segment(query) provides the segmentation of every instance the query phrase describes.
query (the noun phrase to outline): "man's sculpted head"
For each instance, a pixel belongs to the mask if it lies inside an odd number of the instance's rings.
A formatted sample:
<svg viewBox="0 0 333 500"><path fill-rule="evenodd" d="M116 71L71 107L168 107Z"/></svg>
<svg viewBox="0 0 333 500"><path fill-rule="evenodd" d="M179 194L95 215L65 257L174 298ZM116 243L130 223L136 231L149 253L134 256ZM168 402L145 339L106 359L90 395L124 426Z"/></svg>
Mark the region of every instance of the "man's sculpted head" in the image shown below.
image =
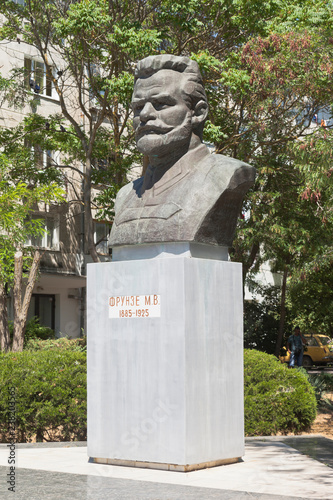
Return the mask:
<svg viewBox="0 0 333 500"><path fill-rule="evenodd" d="M135 75L135 84L132 99L132 105L134 113L133 125L135 130L138 149L149 156L163 156L175 151L184 153L196 143L201 143L204 123L207 116L208 106L200 72L197 63L186 57L167 55L146 57L137 64Z"/></svg>

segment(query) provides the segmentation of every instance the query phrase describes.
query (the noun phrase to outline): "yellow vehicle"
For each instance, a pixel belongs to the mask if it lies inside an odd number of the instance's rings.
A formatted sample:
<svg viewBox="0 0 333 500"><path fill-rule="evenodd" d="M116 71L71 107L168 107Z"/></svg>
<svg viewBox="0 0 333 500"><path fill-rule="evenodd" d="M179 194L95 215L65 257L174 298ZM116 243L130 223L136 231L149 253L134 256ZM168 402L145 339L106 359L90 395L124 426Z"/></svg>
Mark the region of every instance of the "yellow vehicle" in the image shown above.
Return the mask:
<svg viewBox="0 0 333 500"><path fill-rule="evenodd" d="M302 367L310 367L313 365L322 365L333 364L333 348L331 339L327 335L318 334L312 333L314 334L302 334L306 340L306 345L304 349L303 360ZM279 356L280 361L288 363L290 359L290 354L285 347L283 348L283 352L281 356Z"/></svg>

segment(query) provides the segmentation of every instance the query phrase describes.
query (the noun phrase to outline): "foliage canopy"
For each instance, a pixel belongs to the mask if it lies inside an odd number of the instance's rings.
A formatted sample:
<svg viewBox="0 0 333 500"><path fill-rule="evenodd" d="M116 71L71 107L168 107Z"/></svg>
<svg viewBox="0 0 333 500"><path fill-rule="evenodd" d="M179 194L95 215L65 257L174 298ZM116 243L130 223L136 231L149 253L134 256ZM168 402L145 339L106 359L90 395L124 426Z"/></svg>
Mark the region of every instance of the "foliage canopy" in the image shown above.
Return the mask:
<svg viewBox="0 0 333 500"><path fill-rule="evenodd" d="M117 2L110 0L52 0L43 3L30 0L23 6L4 0L0 0L0 5L6 18L0 29L0 39L21 40L34 46L42 59L59 99L61 114L48 118L49 130L45 135L42 116L29 117L38 141L51 141L64 155L65 163L73 168L76 160L83 163L86 251L98 260L93 238L93 217L112 218L114 195L122 184L131 165L141 161L133 144L130 103L134 65L137 60L150 54L166 53L188 55L199 62L210 104L209 118L205 128L205 140L213 144L218 152L249 162L258 169L256 184L245 201L232 256L243 263L244 280L253 279L263 261L270 261L275 271L283 273L279 338L283 332L287 306L294 315L296 308L290 305L297 290L301 292L305 303L309 303L314 272L332 274L331 236L332 232L332 123L324 128L313 122L313 117L322 113L323 109L330 111L333 94L332 75L333 23L331 1L289 0L283 2L258 0L141 0ZM324 314L318 303L318 315L314 310L310 322L315 329L324 323L332 325L332 310ZM298 321L308 322L306 309L301 309L297 315ZM3 88L8 98L12 95L5 84ZM65 133L59 133L60 124L66 128ZM107 168L98 168L102 160ZM286 304L289 288L291 293Z"/></svg>

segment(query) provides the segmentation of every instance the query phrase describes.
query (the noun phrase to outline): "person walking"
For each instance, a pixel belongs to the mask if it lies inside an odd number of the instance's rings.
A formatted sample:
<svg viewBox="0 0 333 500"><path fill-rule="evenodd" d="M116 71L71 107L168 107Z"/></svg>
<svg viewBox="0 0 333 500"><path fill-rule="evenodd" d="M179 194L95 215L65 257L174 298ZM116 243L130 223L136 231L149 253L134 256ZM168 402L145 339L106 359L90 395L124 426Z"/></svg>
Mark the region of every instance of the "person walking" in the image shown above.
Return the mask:
<svg viewBox="0 0 333 500"><path fill-rule="evenodd" d="M289 368L294 368L296 362L298 367L302 367L303 355L304 346L306 343L306 341L300 330L300 329L297 325L294 329L294 333L288 338L287 345L287 349L290 354Z"/></svg>

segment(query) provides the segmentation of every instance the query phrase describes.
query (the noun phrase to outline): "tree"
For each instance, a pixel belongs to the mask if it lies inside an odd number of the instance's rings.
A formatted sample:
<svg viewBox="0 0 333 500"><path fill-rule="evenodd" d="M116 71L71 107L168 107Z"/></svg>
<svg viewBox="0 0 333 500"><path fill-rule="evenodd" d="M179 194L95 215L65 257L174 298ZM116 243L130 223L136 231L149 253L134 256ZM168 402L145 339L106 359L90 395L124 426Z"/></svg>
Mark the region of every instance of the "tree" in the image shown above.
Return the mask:
<svg viewBox="0 0 333 500"><path fill-rule="evenodd" d="M333 318L332 303L333 295L332 291L333 279L333 257L330 261L326 258L320 261L319 258L316 266L313 262L291 277L289 284L288 303L288 307L297 324L301 327L302 331L312 331L333 336Z"/></svg>
<svg viewBox="0 0 333 500"><path fill-rule="evenodd" d="M312 257L296 270L291 277L289 283L288 306L298 323L304 331L309 329L332 336L333 330L332 290L333 268L332 235L333 211L333 188L331 180L332 172L332 132L326 127L318 127L316 132L301 143L295 145L295 154L300 169L306 177L306 187L301 197L308 205L312 205L323 232L323 236L316 239L315 245L317 250Z"/></svg>
<svg viewBox="0 0 333 500"><path fill-rule="evenodd" d="M295 32L282 35L275 34L265 39L260 38L250 41L243 47L240 63L243 84L243 91L237 84L228 110L236 116L229 118L229 126L236 126L232 134L228 128L228 116L223 117L223 125L212 127L213 132L221 134L220 148L255 165L258 171L257 183L249 196L247 206L251 214L240 223L239 237L234 246L234 257L244 263L244 277L257 270L264 259L275 263L275 268L283 273L281 297L280 325L275 354L279 353L283 334L286 311L287 277L312 259L331 243L332 220L328 215L332 209L332 197L326 196L325 215L312 200L318 201L323 194L315 183L322 183L330 171L319 163L316 182L312 173L302 167L300 153L308 142L313 143L313 136L320 134L317 127L314 132L310 127L313 115L328 104L331 98L331 46L320 36L304 32L300 33ZM317 144L312 150L318 161L319 149ZM326 130L326 143L329 147L330 130ZM235 76L235 65L230 68L231 75ZM226 105L220 113L226 113Z"/></svg>
<svg viewBox="0 0 333 500"><path fill-rule="evenodd" d="M205 130L205 139L214 144L218 153L230 155L253 164L258 172L256 184L245 201L233 252L234 257L244 264L244 280L257 270L263 259L270 259L278 270L284 274L281 308L280 337L283 330L288 277L314 258L318 252L325 256L325 248L329 245L328 232L330 221L311 200L311 196L322 192L319 186L329 169L318 168L316 176L309 170L303 146L311 142L311 137L320 136L320 140L313 141L312 160L325 149L328 159L331 133L328 127L322 135L310 127L313 115L332 101L332 10L330 1L296 0L283 2L256 0L247 1L217 0L140 0L118 3L111 0L51 1L43 4L28 0L24 8L4 0L0 2L7 19L0 36L14 40L19 37L35 46L43 60L48 74L59 96L62 115L71 125L62 136L68 164L73 165L74 157L84 163L84 200L86 219L87 248L97 261L92 238L92 220L91 189L97 179L94 158L101 159L110 152L113 159L107 178L98 171L98 184L109 186L100 198L102 213L112 215L112 203L109 199L125 179L125 171L132 160L133 138L127 127L130 123L129 103L133 79L133 63L145 55L164 52L187 55L197 60L201 68L210 104L210 114ZM53 117L52 134L59 130L60 117ZM77 117L76 109L84 116L84 127ZM103 127L103 119L109 120L109 127ZM57 57L65 63L59 68ZM71 91L72 86L78 89L77 95ZM332 207L331 198L327 197L327 204ZM91 107L92 97L97 105ZM53 66L60 72L53 73Z"/></svg>
<svg viewBox="0 0 333 500"><path fill-rule="evenodd" d="M201 67L210 104L210 114L205 130L205 140L215 144L217 152L227 154L251 163L258 169L257 182L245 201L236 239L233 251L234 258L243 262L244 281L257 272L262 262L269 259L276 270L283 273L280 307L280 324L276 352L278 352L284 328L288 277L295 273L319 254L325 256L325 249L331 245L331 226L332 196L324 195L322 189L328 190L331 132L328 127L323 134L319 126L311 129L312 117L332 102L332 10L330 2L292 1L281 3L256 1L242 2L162 2L158 13L168 27L167 32L161 30L167 41L162 48L173 53L187 53L197 60ZM303 155L306 143L312 144L312 161L306 163ZM327 158L326 165L321 162L324 149ZM319 204L321 195L326 203ZM313 137L320 137L321 145Z"/></svg>
<svg viewBox="0 0 333 500"><path fill-rule="evenodd" d="M98 260L93 240L92 186L95 182L107 188L98 200L103 203L101 214L112 216L112 197L125 179L125 172L133 161L133 138L127 127L130 115L129 104L133 80L133 62L154 51L166 51L176 54L187 54L198 60L203 72L211 106L210 119L206 128L206 138L217 145L217 152L224 152L255 163L259 170L273 156L269 150L272 144L281 145L303 134L309 119L303 117L296 127L292 125L294 117L292 109L299 109L299 117L321 85L322 92L316 97L313 107L321 104L325 80L318 83L310 92L305 94L311 72L315 71L322 54L316 51L318 61L310 60L315 43L304 34L304 27L319 28L328 23L330 9L323 3L292 1L279 6L274 2L253 1L249 2L207 0L173 1L168 0L125 2L117 3L110 0L83 0L78 2L53 0L44 3L28 0L23 7L14 3L0 0L0 4L7 19L1 31L3 37L14 40L18 37L36 47L59 97L62 116L71 124L66 141L69 163L75 157L84 163L84 198L87 247L94 260ZM112 157L111 167L105 176L96 168L103 156ZM283 90L295 80L286 96ZM103 120L109 120L109 127L103 127ZM295 23L299 32L290 28Z"/></svg>
<svg viewBox="0 0 333 500"><path fill-rule="evenodd" d="M140 9L141 2L137 2L137 9L129 2L118 3L105 0L81 1L77 2L54 0L42 3L34 0L27 0L24 6L1 0L0 5L5 16L0 33L0 39L22 40L35 48L44 65L47 81L51 82L59 100L61 114L44 119L44 136L46 123L51 124L47 131L48 138L60 128L63 133L63 140L58 141L59 150L64 154L66 166L80 170L72 161L83 162L83 191L86 249L95 262L99 260L95 246L93 234L93 210L100 207L98 195L94 205L93 187L103 186L104 192L99 198L105 202L100 213L105 216L112 214L112 197L125 180L125 174L136 155L132 155L132 136L128 134L129 104L133 82L133 61L148 54L160 43L157 32L142 25L144 21ZM32 73L22 68L25 77L28 83ZM106 167L103 171L100 167L101 161Z"/></svg>
<svg viewBox="0 0 333 500"><path fill-rule="evenodd" d="M29 220L29 216L36 204L43 202L59 202L63 200L63 193L56 183L52 182L48 184L29 184L21 180L13 179L11 175L11 163L4 153L0 153L0 160L0 345L2 352L11 349L15 351L21 351L23 347L25 325L33 287L38 274L38 269L41 256L39 251L25 246L26 241L29 236L37 236L45 232L40 220ZM7 300L7 294L11 288L13 292L14 320L13 342L11 347L8 321ZM27 278L24 297L22 297L22 279ZM25 160L24 156L16 156L16 162Z"/></svg>

